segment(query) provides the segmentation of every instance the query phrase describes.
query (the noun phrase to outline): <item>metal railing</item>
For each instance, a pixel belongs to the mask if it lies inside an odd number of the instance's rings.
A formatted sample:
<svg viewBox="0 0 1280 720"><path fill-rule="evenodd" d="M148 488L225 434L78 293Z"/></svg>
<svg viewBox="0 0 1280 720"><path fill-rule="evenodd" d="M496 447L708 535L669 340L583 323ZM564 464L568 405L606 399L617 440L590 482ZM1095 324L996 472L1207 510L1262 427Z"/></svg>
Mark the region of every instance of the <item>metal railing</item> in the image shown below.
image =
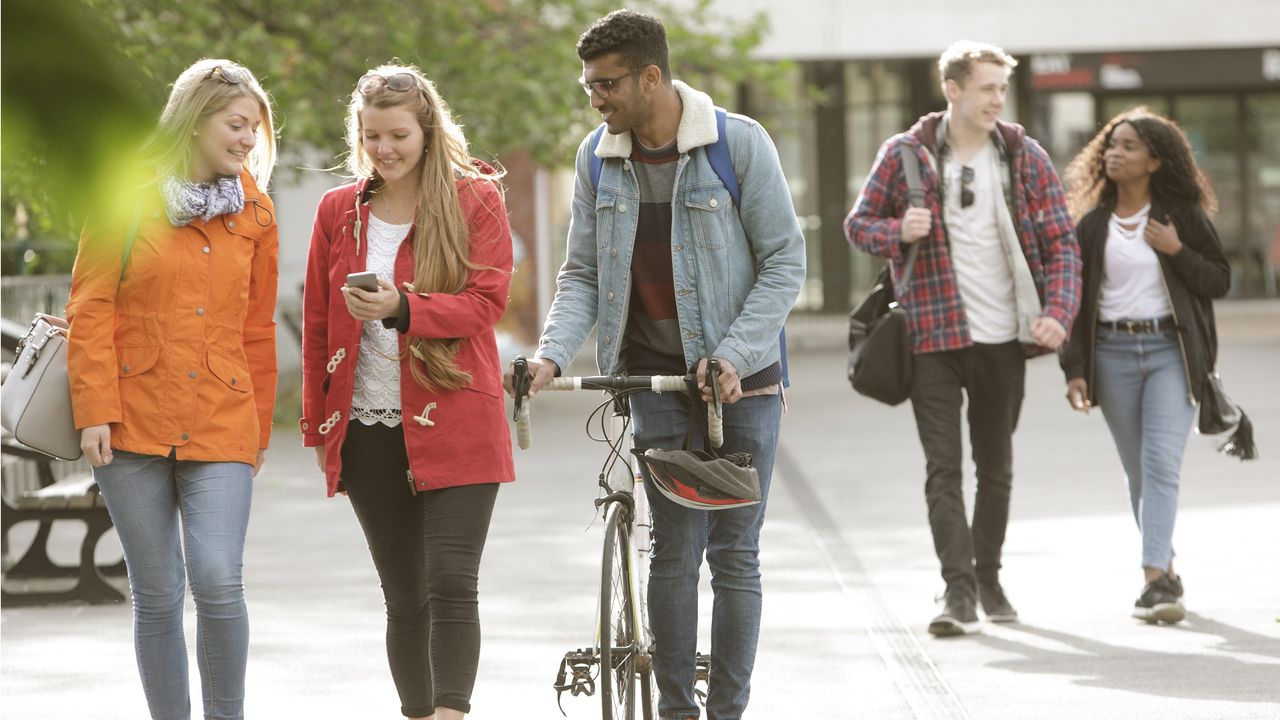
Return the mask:
<svg viewBox="0 0 1280 720"><path fill-rule="evenodd" d="M38 276L5 276L0 279L0 310L5 318L24 325L30 322L33 316L38 312L64 317L71 281L71 275L40 275Z"/></svg>

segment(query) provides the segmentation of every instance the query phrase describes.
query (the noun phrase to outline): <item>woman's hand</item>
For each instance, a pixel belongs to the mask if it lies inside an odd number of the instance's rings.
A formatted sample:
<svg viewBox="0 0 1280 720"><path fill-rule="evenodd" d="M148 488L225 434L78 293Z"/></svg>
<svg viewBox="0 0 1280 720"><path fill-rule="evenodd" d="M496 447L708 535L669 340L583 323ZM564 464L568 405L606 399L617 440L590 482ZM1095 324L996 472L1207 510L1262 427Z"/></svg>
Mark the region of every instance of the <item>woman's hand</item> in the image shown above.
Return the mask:
<svg viewBox="0 0 1280 720"><path fill-rule="evenodd" d="M1076 410L1087 413L1092 407L1088 397L1087 384L1084 378L1073 378L1067 382L1067 392L1066 396L1071 407Z"/></svg>
<svg viewBox="0 0 1280 720"><path fill-rule="evenodd" d="M369 292L355 287L344 285L341 289L349 312L353 318L363 321L377 321L398 316L400 311L400 294L391 283L382 278L378 278L379 289L375 292Z"/></svg>
<svg viewBox="0 0 1280 720"><path fill-rule="evenodd" d="M266 449L260 449L257 451L257 455L254 467L254 477L256 478L257 475L265 461Z"/></svg>
<svg viewBox="0 0 1280 720"><path fill-rule="evenodd" d="M323 445L313 447L314 451L315 449L317 464L322 473L326 473L326 447Z"/></svg>
<svg viewBox="0 0 1280 720"><path fill-rule="evenodd" d="M1177 254L1183 247L1173 223L1165 224L1153 219L1149 219L1144 234L1145 240L1152 248L1161 253L1170 256Z"/></svg>
<svg viewBox="0 0 1280 720"><path fill-rule="evenodd" d="M88 461L92 467L100 467L111 463L113 458L111 446L111 433L109 424L101 424L82 428L80 446Z"/></svg>

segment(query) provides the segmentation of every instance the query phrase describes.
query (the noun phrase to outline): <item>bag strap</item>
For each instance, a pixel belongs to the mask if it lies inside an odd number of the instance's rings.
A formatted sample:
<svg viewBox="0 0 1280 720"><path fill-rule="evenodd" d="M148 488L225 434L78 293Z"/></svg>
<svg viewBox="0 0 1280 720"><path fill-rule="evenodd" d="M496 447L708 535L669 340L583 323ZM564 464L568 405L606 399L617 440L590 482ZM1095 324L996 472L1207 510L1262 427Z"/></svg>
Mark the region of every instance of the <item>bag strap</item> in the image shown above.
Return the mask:
<svg viewBox="0 0 1280 720"><path fill-rule="evenodd" d="M128 260L131 254L138 230L140 226L142 211L141 204L134 211L124 242L121 263L120 271L117 282L117 294L118 294Z"/></svg>
<svg viewBox="0 0 1280 720"><path fill-rule="evenodd" d="M918 158L913 149L903 142L897 148L899 157L901 161L908 188L908 199L911 207L925 207L925 193ZM902 276L896 284L900 295L905 295L909 289L909 285L920 246L920 240L911 244L905 260Z"/></svg>

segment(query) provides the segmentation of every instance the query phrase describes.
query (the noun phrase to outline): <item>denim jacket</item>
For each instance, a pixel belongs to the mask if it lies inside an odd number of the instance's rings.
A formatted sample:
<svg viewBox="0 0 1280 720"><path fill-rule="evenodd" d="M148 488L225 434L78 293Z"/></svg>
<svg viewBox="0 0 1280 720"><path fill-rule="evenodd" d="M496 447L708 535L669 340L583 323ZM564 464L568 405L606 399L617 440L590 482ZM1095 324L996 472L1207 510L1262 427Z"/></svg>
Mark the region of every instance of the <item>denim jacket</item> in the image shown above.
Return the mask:
<svg viewBox="0 0 1280 720"><path fill-rule="evenodd" d="M711 355L731 362L743 378L780 360L779 333L803 285L806 261L804 243L775 147L765 130L749 117L729 113L726 128L730 157L741 188L741 209L736 211L729 193L710 165L704 150L718 139L712 98L676 80L675 87L684 105L677 136L678 161L672 204L672 265L678 319L687 362ZM601 373L621 372L620 354L630 298L632 257L639 216L639 186L631 161L631 134L612 135L605 132L595 151L604 161L596 191L590 177L588 136L578 148L571 222L567 242L567 258L557 277L557 289L536 354L565 369L597 324L596 362Z"/></svg>

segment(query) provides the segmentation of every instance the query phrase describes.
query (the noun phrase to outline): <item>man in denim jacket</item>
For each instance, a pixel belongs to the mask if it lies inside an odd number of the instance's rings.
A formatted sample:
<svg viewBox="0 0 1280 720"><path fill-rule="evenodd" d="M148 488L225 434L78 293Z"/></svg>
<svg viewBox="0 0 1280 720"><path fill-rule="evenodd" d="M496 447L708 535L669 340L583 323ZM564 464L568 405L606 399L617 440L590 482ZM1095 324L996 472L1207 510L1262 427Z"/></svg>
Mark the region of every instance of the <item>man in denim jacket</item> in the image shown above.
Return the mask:
<svg viewBox="0 0 1280 720"><path fill-rule="evenodd" d="M534 363L531 394L562 370L596 327L598 368L604 373L685 374L695 363L701 380L707 357L721 360L719 387L724 406L724 452L750 452L766 498L778 439L781 409L780 331L806 277L804 244L776 150L762 126L747 117L729 114L726 123L727 147L741 191L739 208L705 155L718 138L715 109L710 97L670 78L665 28L657 18L621 9L597 21L581 36L576 50L583 61L582 85L607 126L594 153L603 160L597 187L591 176L591 137L579 147L566 260ZM706 704L709 718L740 718L747 704L762 605L757 543L766 504L710 512L678 506L646 483L653 513L654 548L649 585L649 609L656 646L655 665L662 718L698 717L693 689L697 631L698 577L704 552L712 572L714 666ZM638 393L631 398L636 448L678 449L684 444L689 411L683 394Z"/></svg>

